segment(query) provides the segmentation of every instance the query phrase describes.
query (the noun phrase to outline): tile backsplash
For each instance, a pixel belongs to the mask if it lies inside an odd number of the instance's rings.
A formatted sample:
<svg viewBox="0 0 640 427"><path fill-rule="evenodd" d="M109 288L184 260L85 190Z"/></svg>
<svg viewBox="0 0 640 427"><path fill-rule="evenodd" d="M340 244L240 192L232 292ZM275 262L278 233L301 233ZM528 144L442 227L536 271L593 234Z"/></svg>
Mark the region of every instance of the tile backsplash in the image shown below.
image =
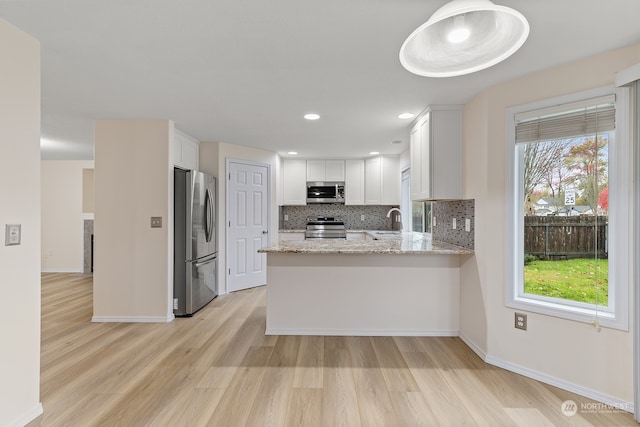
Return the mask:
<svg viewBox="0 0 640 427"><path fill-rule="evenodd" d="M397 206L319 204L303 206L281 206L279 210L279 225L281 230L305 230L308 217L328 216L339 217L345 221L346 230L391 230L393 214L390 219L386 217L387 212L392 208ZM474 199L466 200L440 201L432 202L432 216L436 216L436 226L432 227L432 239L456 245L469 249L474 249L474 231L475 227L474 206ZM465 219L470 220L470 231L465 230ZM452 228L452 218L456 218L456 229ZM286 214L288 220L284 220ZM363 214L365 219L361 220Z"/></svg>
<svg viewBox="0 0 640 427"><path fill-rule="evenodd" d="M297 206L281 206L279 210L279 225L281 230L302 230L306 228L307 221L307 217L329 216L341 218L345 223L346 230L390 230L392 227L392 222L393 214L390 219L386 217L387 212L392 208L398 206L356 205L326 204L315 204L317 205ZM364 220L361 219L364 214ZM284 219L286 214L287 220Z"/></svg>
<svg viewBox="0 0 640 427"><path fill-rule="evenodd" d="M432 214L436 219L436 226L432 226L432 239L464 247L468 249L474 249L474 231L475 227L474 208L474 199L468 200L460 200L436 202L432 202ZM465 219L470 219L470 231L465 231ZM453 217L456 219L456 229L452 228Z"/></svg>

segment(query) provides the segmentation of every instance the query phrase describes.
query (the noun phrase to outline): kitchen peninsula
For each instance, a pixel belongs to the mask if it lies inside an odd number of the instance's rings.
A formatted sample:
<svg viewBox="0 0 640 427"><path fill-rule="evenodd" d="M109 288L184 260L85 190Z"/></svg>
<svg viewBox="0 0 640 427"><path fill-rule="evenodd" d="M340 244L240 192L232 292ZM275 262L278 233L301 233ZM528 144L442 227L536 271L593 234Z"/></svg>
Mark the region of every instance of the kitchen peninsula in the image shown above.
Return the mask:
<svg viewBox="0 0 640 427"><path fill-rule="evenodd" d="M282 241L259 251L267 254L267 335L371 335L456 336L459 329L459 268L461 256L472 256L473 250L432 240L428 235L419 233L366 232L375 240L324 240Z"/></svg>

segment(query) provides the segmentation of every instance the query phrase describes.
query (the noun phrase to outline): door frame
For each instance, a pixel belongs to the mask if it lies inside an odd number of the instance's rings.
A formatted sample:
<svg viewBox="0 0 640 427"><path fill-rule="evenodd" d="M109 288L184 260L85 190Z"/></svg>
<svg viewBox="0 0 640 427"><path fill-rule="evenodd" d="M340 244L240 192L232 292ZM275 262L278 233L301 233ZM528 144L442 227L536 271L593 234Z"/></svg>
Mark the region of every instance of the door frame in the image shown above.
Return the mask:
<svg viewBox="0 0 640 427"><path fill-rule="evenodd" d="M632 169L633 176L632 205L633 217L636 219L632 225L634 234L633 255L635 259L631 283L633 298L632 315L633 329L633 349L634 403L634 417L637 422L640 422L640 219L637 217L640 212L640 172L640 80L635 80L632 85L633 91L632 100L633 98L633 129L632 150L633 154ZM640 79L640 68L638 68L638 76Z"/></svg>
<svg viewBox="0 0 640 427"><path fill-rule="evenodd" d="M229 271L231 265L230 261L229 238L229 201L230 163L236 163L251 166L267 167L267 228L268 232L267 237L267 244L271 243L271 217L272 203L271 198L272 194L271 181L272 173L270 164L257 161L242 159L232 158L226 157L224 177L225 183L225 216L224 220L225 240L225 268L223 273L225 288L225 293L229 293L228 287Z"/></svg>

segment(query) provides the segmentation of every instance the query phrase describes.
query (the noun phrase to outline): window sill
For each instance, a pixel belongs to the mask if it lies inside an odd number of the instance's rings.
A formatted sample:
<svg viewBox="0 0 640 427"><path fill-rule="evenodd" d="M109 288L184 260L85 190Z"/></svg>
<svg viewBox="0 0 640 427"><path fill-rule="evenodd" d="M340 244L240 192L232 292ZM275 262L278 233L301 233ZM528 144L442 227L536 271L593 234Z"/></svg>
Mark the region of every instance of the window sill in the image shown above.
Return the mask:
<svg viewBox="0 0 640 427"><path fill-rule="evenodd" d="M599 326L614 329L625 331L629 330L628 322L616 317L615 313L604 311L597 311L594 309L571 306L553 302L540 300L534 298L522 297L517 297L510 301L507 301L506 306L512 308L574 321L595 325L596 319Z"/></svg>

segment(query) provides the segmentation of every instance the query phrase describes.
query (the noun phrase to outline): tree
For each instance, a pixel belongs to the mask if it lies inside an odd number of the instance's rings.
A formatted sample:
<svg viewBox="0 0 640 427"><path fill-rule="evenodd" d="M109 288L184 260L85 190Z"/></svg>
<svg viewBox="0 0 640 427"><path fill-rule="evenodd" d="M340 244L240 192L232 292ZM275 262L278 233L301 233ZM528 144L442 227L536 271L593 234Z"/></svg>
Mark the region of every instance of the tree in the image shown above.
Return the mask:
<svg viewBox="0 0 640 427"><path fill-rule="evenodd" d="M550 186L552 194L555 196L555 192L551 184L553 180L554 172L562 163L561 159L564 151L564 144L562 140L553 140L526 144L524 158L524 187L525 203L532 200L536 187L546 183Z"/></svg>
<svg viewBox="0 0 640 427"><path fill-rule="evenodd" d="M606 187L601 190L599 195L597 204L599 208L607 212L608 212L608 187Z"/></svg>
<svg viewBox="0 0 640 427"><path fill-rule="evenodd" d="M598 135L597 140L593 137L584 138L581 142L570 146L564 160L564 165L570 173L565 181L581 191L581 196L594 213L597 211L598 200L600 192L607 182L607 174L608 164L607 160L608 138L607 136Z"/></svg>

